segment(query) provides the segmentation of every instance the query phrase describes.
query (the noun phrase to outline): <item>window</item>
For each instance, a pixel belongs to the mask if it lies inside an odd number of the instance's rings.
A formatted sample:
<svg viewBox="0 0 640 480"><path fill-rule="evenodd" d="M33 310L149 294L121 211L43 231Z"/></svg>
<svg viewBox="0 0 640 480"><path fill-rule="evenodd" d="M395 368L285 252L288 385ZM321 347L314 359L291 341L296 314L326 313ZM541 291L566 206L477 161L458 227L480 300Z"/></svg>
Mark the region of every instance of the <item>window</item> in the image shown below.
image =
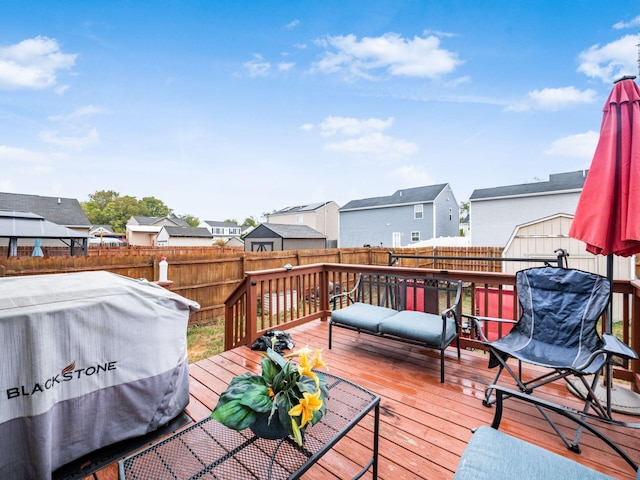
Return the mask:
<svg viewBox="0 0 640 480"><path fill-rule="evenodd" d="M419 242L420 240L420 232L418 231L415 231L411 232L411 241L414 242Z"/></svg>
<svg viewBox="0 0 640 480"><path fill-rule="evenodd" d="M298 214L297 216L296 214L296 222L301 224L302 222L303 224L303 216L302 214Z"/></svg>
<svg viewBox="0 0 640 480"><path fill-rule="evenodd" d="M423 219L423 205L421 204L417 204L419 205L414 205L414 219Z"/></svg>
<svg viewBox="0 0 640 480"><path fill-rule="evenodd" d="M453 209L449 208L449 219L451 222L452 218L452 210Z"/></svg>

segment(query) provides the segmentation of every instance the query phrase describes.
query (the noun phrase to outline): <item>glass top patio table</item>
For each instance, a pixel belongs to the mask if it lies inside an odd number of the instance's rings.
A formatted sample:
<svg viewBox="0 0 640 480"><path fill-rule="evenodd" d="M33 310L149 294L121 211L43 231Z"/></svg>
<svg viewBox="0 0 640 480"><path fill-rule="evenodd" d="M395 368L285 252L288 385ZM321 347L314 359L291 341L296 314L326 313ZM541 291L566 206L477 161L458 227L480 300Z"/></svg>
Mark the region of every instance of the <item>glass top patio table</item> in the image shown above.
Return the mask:
<svg viewBox="0 0 640 480"><path fill-rule="evenodd" d="M291 437L279 440L270 440L256 437L250 429L235 431L210 418L206 418L152 446L119 462L119 476L120 480L203 479L227 479L231 480L252 479L278 480L283 479L297 479L342 438L362 419L374 409L374 423L371 458L353 478L359 478L372 468L372 478L377 479L378 434L379 430L379 396L342 378L325 373L329 390L326 413L317 424L306 429L302 447L298 447Z"/></svg>

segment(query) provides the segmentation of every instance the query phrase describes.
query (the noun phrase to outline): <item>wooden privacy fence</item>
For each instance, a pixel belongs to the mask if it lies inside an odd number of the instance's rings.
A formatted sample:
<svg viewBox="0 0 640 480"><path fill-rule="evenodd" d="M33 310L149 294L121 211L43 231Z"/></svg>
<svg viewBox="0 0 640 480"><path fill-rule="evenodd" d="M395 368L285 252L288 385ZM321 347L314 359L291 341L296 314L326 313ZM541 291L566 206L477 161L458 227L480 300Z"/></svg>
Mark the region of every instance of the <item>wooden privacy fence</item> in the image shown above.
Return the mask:
<svg viewBox="0 0 640 480"><path fill-rule="evenodd" d="M0 276L8 276L63 273L97 270L103 270L133 278L144 278L150 281L158 280L158 263L164 255L169 263L168 278L172 281L171 290L201 304L201 309L189 318L192 325L209 324L225 316L225 302L241 283L248 272L278 269L283 270L286 264L294 266L331 263L336 264L387 265L389 248L367 248L369 247L269 252L245 252L237 248L213 247L89 247L89 256L49 256L45 251L45 257L30 257L30 251L25 256L0 258ZM456 255L461 257L460 262L429 260L419 267L446 270L451 268L478 271L494 271L499 262L465 262L463 257L500 256L502 249L491 247L463 247L457 248L430 247L417 249L393 249L394 253L410 255L449 256ZM317 288L316 279L308 278L299 295L312 295ZM295 302L278 297L262 299L272 303L265 306L265 312L278 310L277 302ZM402 262L412 262L404 258Z"/></svg>

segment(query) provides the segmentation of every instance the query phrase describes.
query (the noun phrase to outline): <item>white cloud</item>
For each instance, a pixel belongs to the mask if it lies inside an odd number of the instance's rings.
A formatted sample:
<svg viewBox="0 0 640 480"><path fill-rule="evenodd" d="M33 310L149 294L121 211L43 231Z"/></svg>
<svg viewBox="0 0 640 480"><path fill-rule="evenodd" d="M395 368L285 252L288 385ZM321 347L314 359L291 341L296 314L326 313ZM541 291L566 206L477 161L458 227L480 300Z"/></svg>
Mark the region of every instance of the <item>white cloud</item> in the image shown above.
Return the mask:
<svg viewBox="0 0 640 480"><path fill-rule="evenodd" d="M56 40L40 36L12 45L0 47L0 89L10 90L23 88L42 89L56 85L58 70L69 69L75 64L76 54L70 54L62 53ZM58 90L58 93L63 93L66 86Z"/></svg>
<svg viewBox="0 0 640 480"><path fill-rule="evenodd" d="M281 71L288 71L292 69L295 65L295 63L293 62L283 62L278 64L278 70Z"/></svg>
<svg viewBox="0 0 640 480"><path fill-rule="evenodd" d="M314 125L309 123L308 123L301 125L299 128L304 131L306 131L308 132L313 130L314 129Z"/></svg>
<svg viewBox="0 0 640 480"><path fill-rule="evenodd" d="M360 119L349 117L330 116L318 125L322 137L347 137L325 144L324 150L348 153L364 153L381 157L396 158L414 154L418 149L417 145L408 141L383 134L382 132L392 126L395 118L390 117L385 120L377 118ZM300 128L309 132L315 127L310 124L306 124Z"/></svg>
<svg viewBox="0 0 640 480"><path fill-rule="evenodd" d="M56 131L41 131L40 136L41 140L49 144L68 149L71 149L80 151L92 145L99 143L99 138L97 130L93 127L85 136L62 136Z"/></svg>
<svg viewBox="0 0 640 480"><path fill-rule="evenodd" d="M569 108L575 105L595 102L597 99L597 91L590 89L581 91L572 86L559 88L546 88L529 92L526 99L513 103L507 107L507 110L518 111L542 110L553 111Z"/></svg>
<svg viewBox="0 0 640 480"><path fill-rule="evenodd" d="M417 37L406 39L395 33L387 33L378 37L364 37L359 41L355 35L325 37L316 41L317 45L328 49L322 55L321 60L313 64L312 71L324 73L339 73L349 80L362 79L374 79L377 73L382 72L392 76L427 78L434 79L452 72L462 63L457 54L441 47L439 38L435 36Z"/></svg>
<svg viewBox="0 0 640 480"><path fill-rule="evenodd" d="M618 22L612 26L615 29L623 29L632 28L640 26L640 16L637 16L628 22Z"/></svg>
<svg viewBox="0 0 640 480"><path fill-rule="evenodd" d="M79 118L102 114L106 111L102 108L91 105L86 105L88 106L81 107L72 112L68 114L63 115L63 114L52 116L47 117L48 120L53 121L67 121Z"/></svg>
<svg viewBox="0 0 640 480"><path fill-rule="evenodd" d="M295 19L285 26L286 29L290 30L295 28L300 25L300 21L297 19Z"/></svg>
<svg viewBox="0 0 640 480"><path fill-rule="evenodd" d="M39 162L44 160L44 157L41 153L24 149L22 148L0 145L0 160L6 162L5 165L9 162L15 162L19 163L26 162Z"/></svg>
<svg viewBox="0 0 640 480"><path fill-rule="evenodd" d="M624 75L636 74L637 70L637 48L638 40L636 35L626 35L626 36L602 46L596 44L579 54L579 58L580 64L578 68L579 72L583 73L589 77L599 79L606 83L609 83L618 78Z"/></svg>
<svg viewBox="0 0 640 480"><path fill-rule="evenodd" d="M329 136L338 133L348 136L354 136L367 133L383 131L393 124L394 118L390 117L385 120L375 118L371 118L364 120L348 117L329 116L319 126L324 136Z"/></svg>
<svg viewBox="0 0 640 480"><path fill-rule="evenodd" d="M356 138L346 140L339 142L329 143L325 145L325 150L352 153L366 153L380 156L399 157L414 154L417 150L417 145L413 143L400 139L395 139L377 132L373 132Z"/></svg>
<svg viewBox="0 0 640 480"><path fill-rule="evenodd" d="M262 56L258 54L254 54L254 59L244 63L243 66L249 71L249 76L254 77L263 77L268 75L271 67L270 63L263 60Z"/></svg>
<svg viewBox="0 0 640 480"><path fill-rule="evenodd" d="M592 158L596 148L597 143L599 139L599 133L595 131L588 131L588 132L569 136L561 138L553 142L545 151L545 154L588 159Z"/></svg>

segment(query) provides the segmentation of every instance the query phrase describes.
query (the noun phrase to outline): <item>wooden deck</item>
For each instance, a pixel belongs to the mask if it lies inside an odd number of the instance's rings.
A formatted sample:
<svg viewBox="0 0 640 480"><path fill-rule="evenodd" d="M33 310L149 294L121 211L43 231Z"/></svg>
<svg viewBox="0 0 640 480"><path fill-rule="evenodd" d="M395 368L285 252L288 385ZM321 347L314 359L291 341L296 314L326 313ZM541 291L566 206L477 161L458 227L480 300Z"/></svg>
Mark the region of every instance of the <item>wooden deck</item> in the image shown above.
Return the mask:
<svg viewBox="0 0 640 480"><path fill-rule="evenodd" d="M335 328L333 349L328 351L328 324L319 320L289 330L298 348L307 344L313 348L324 348L323 355L331 373L346 378L382 396L380 437L379 478L387 480L408 479L451 479L461 454L472 434L470 429L491 423L494 410L482 406L481 401L485 387L493 379L494 371L487 368L487 354L463 350L461 360L457 360L454 349L449 349L446 364L446 384L439 383L439 363L437 352ZM617 478L634 479L632 471L624 462L588 433L584 433L581 440L582 454L576 454L567 450L534 408L510 399L501 426L501 430L602 471ZM190 365L191 385L191 401L186 412L196 420L206 417L215 406L219 395L233 377L248 370L259 372L260 353L241 347ZM305 474L304 479L338 479L351 478L370 455L373 419L371 414ZM637 431L620 432L608 429L612 438L627 449L633 458L640 459L640 441ZM579 407L577 400L562 383L547 387L537 394L556 402ZM117 466L111 465L86 479L113 480L117 478ZM627 421L638 422L638 417L626 417ZM533 371L525 370L525 375L533 375ZM616 414L617 419L625 418Z"/></svg>

